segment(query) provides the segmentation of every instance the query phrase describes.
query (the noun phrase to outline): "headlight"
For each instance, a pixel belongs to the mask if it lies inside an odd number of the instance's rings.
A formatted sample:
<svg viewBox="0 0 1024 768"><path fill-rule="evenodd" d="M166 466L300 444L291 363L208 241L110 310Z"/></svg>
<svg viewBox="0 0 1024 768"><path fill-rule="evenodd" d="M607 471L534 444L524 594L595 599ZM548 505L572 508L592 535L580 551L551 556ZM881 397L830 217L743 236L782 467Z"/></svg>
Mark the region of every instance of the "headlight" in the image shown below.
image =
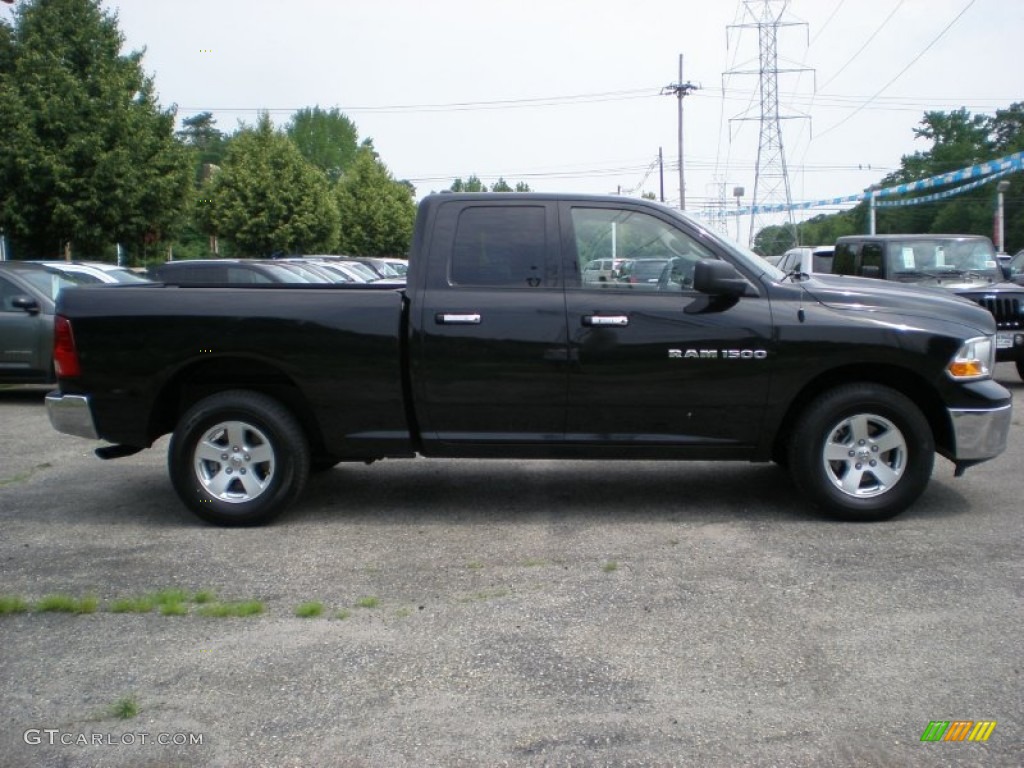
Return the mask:
<svg viewBox="0 0 1024 768"><path fill-rule="evenodd" d="M947 373L955 380L973 380L990 377L994 366L995 345L992 336L967 339L947 366Z"/></svg>

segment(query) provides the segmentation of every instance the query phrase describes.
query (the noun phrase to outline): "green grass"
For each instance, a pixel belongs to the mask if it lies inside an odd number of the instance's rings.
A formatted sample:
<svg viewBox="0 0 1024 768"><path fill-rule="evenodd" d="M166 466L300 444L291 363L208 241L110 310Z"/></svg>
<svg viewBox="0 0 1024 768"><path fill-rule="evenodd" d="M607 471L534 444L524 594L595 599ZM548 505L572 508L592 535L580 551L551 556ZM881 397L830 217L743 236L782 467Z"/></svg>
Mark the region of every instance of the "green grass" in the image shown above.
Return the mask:
<svg viewBox="0 0 1024 768"><path fill-rule="evenodd" d="M217 602L201 605L197 611L201 616L218 618L233 617L247 617L261 614L265 611L263 604L256 600L250 600L231 603Z"/></svg>
<svg viewBox="0 0 1024 768"><path fill-rule="evenodd" d="M474 560L467 563L466 566L468 569L475 570L479 570L484 568L484 564L480 561Z"/></svg>
<svg viewBox="0 0 1024 768"><path fill-rule="evenodd" d="M618 563L615 561L608 561L602 566L602 570L607 573L610 573L618 570Z"/></svg>
<svg viewBox="0 0 1024 768"><path fill-rule="evenodd" d="M109 611L115 613L149 613L155 608L156 602L151 595L145 595L134 597L117 599L110 604Z"/></svg>
<svg viewBox="0 0 1024 768"><path fill-rule="evenodd" d="M99 601L95 596L88 596L78 599L65 594L53 594L44 597L37 602L34 609L38 612L56 612L82 614L94 613L98 609Z"/></svg>
<svg viewBox="0 0 1024 768"><path fill-rule="evenodd" d="M356 606L362 608L370 609L378 607L379 603L379 598L372 596L361 597L356 603Z"/></svg>
<svg viewBox="0 0 1024 768"><path fill-rule="evenodd" d="M2 595L0 598L0 615L4 615L20 613L24 613L28 611L29 607L27 602L19 596L9 595Z"/></svg>
<svg viewBox="0 0 1024 768"><path fill-rule="evenodd" d="M182 602L165 602L160 605L160 614L166 616L182 616L188 614L190 608L189 604Z"/></svg>
<svg viewBox="0 0 1024 768"><path fill-rule="evenodd" d="M335 614L335 618L339 620L343 620L348 619L351 615L351 611L347 609L341 609Z"/></svg>
<svg viewBox="0 0 1024 768"><path fill-rule="evenodd" d="M120 699L111 706L110 711L111 715L120 719L130 719L136 717L139 710L137 701L134 696L125 696Z"/></svg>
<svg viewBox="0 0 1024 768"><path fill-rule="evenodd" d="M214 602L216 598L215 592L212 590L202 590L195 593L192 598L192 602L200 605Z"/></svg>
<svg viewBox="0 0 1024 768"><path fill-rule="evenodd" d="M189 602L191 598L190 594L184 590L175 588L169 588L157 592L152 595L152 598L156 604L162 606Z"/></svg>
<svg viewBox="0 0 1024 768"><path fill-rule="evenodd" d="M324 607L322 603L317 601L309 601L301 604L296 607L294 612L297 617L304 618L312 618L320 616L323 612Z"/></svg>
<svg viewBox="0 0 1024 768"><path fill-rule="evenodd" d="M521 563L525 567L538 567L547 565L547 561L543 559L537 558L528 558Z"/></svg>

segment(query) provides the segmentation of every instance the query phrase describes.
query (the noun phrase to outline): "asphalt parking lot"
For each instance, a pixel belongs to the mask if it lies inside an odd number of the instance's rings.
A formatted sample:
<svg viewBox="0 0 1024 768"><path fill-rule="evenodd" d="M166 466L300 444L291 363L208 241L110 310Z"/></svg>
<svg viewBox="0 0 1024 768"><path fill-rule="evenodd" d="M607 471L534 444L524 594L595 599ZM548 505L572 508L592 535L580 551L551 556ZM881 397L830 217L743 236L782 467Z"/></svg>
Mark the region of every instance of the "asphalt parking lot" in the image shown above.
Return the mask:
<svg viewBox="0 0 1024 768"><path fill-rule="evenodd" d="M205 526L179 505L166 476L164 441L151 451L108 463L92 457L93 442L54 433L45 418L40 387L0 388L0 595L24 600L30 610L0 614L0 766L577 766L1018 766L1024 764L1024 696L1022 692L1024 387L1010 366L1000 364L997 378L1014 392L1018 407L1006 454L954 480L950 463L938 459L932 483L918 504L896 520L874 525L833 523L815 516L798 497L788 477L774 466L700 463L413 461L344 466L314 478L297 506L273 526L238 531ZM996 721L987 742L921 742L931 721ZM114 612L117 602L175 588L188 596L177 612ZM227 606L257 600L264 612L248 617L205 616L196 592ZM96 611L79 614L34 610L50 595L96 599ZM300 619L297 606L321 602L322 614Z"/></svg>

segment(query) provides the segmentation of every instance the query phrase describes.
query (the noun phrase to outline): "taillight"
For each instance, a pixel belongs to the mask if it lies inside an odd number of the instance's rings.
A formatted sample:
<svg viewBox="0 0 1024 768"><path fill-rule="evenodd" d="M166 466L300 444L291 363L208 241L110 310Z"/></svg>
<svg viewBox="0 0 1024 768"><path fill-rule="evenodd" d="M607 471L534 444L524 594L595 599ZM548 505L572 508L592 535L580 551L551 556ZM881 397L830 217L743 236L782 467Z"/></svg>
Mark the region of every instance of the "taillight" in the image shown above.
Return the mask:
<svg viewBox="0 0 1024 768"><path fill-rule="evenodd" d="M55 372L58 377L70 378L79 376L81 371L70 320L58 314L55 318L54 337L54 352L53 356Z"/></svg>

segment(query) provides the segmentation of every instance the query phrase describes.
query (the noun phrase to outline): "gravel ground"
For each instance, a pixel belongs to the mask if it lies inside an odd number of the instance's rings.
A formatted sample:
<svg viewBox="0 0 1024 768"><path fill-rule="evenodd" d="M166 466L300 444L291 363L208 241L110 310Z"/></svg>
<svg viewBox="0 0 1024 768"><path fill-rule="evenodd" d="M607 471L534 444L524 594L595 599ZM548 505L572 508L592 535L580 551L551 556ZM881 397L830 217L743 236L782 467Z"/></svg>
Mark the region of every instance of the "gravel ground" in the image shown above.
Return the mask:
<svg viewBox="0 0 1024 768"><path fill-rule="evenodd" d="M345 466L315 477L295 509L266 529L226 530L200 524L177 502L165 473L165 443L133 457L105 463L91 456L92 443L52 432L40 402L44 388L0 389L0 593L35 603L47 595L96 596L99 610L83 615L31 611L0 616L0 766L912 766L1018 766L1024 764L1024 696L1021 689L1023 418L1018 409L1007 454L956 479L943 459L922 501L895 521L872 525L837 524L818 518L799 500L788 477L774 466L701 463L414 461ZM171 588L215 592L219 601L260 600L262 615L213 619L188 602L186 615L111 612L115 600ZM932 720L997 720L987 743L921 743L921 734ZM1024 389L1011 367L1000 365L999 377L1019 398ZM321 616L299 619L294 609L308 600L324 604ZM136 716L121 720L111 709L126 698L137 704Z"/></svg>

